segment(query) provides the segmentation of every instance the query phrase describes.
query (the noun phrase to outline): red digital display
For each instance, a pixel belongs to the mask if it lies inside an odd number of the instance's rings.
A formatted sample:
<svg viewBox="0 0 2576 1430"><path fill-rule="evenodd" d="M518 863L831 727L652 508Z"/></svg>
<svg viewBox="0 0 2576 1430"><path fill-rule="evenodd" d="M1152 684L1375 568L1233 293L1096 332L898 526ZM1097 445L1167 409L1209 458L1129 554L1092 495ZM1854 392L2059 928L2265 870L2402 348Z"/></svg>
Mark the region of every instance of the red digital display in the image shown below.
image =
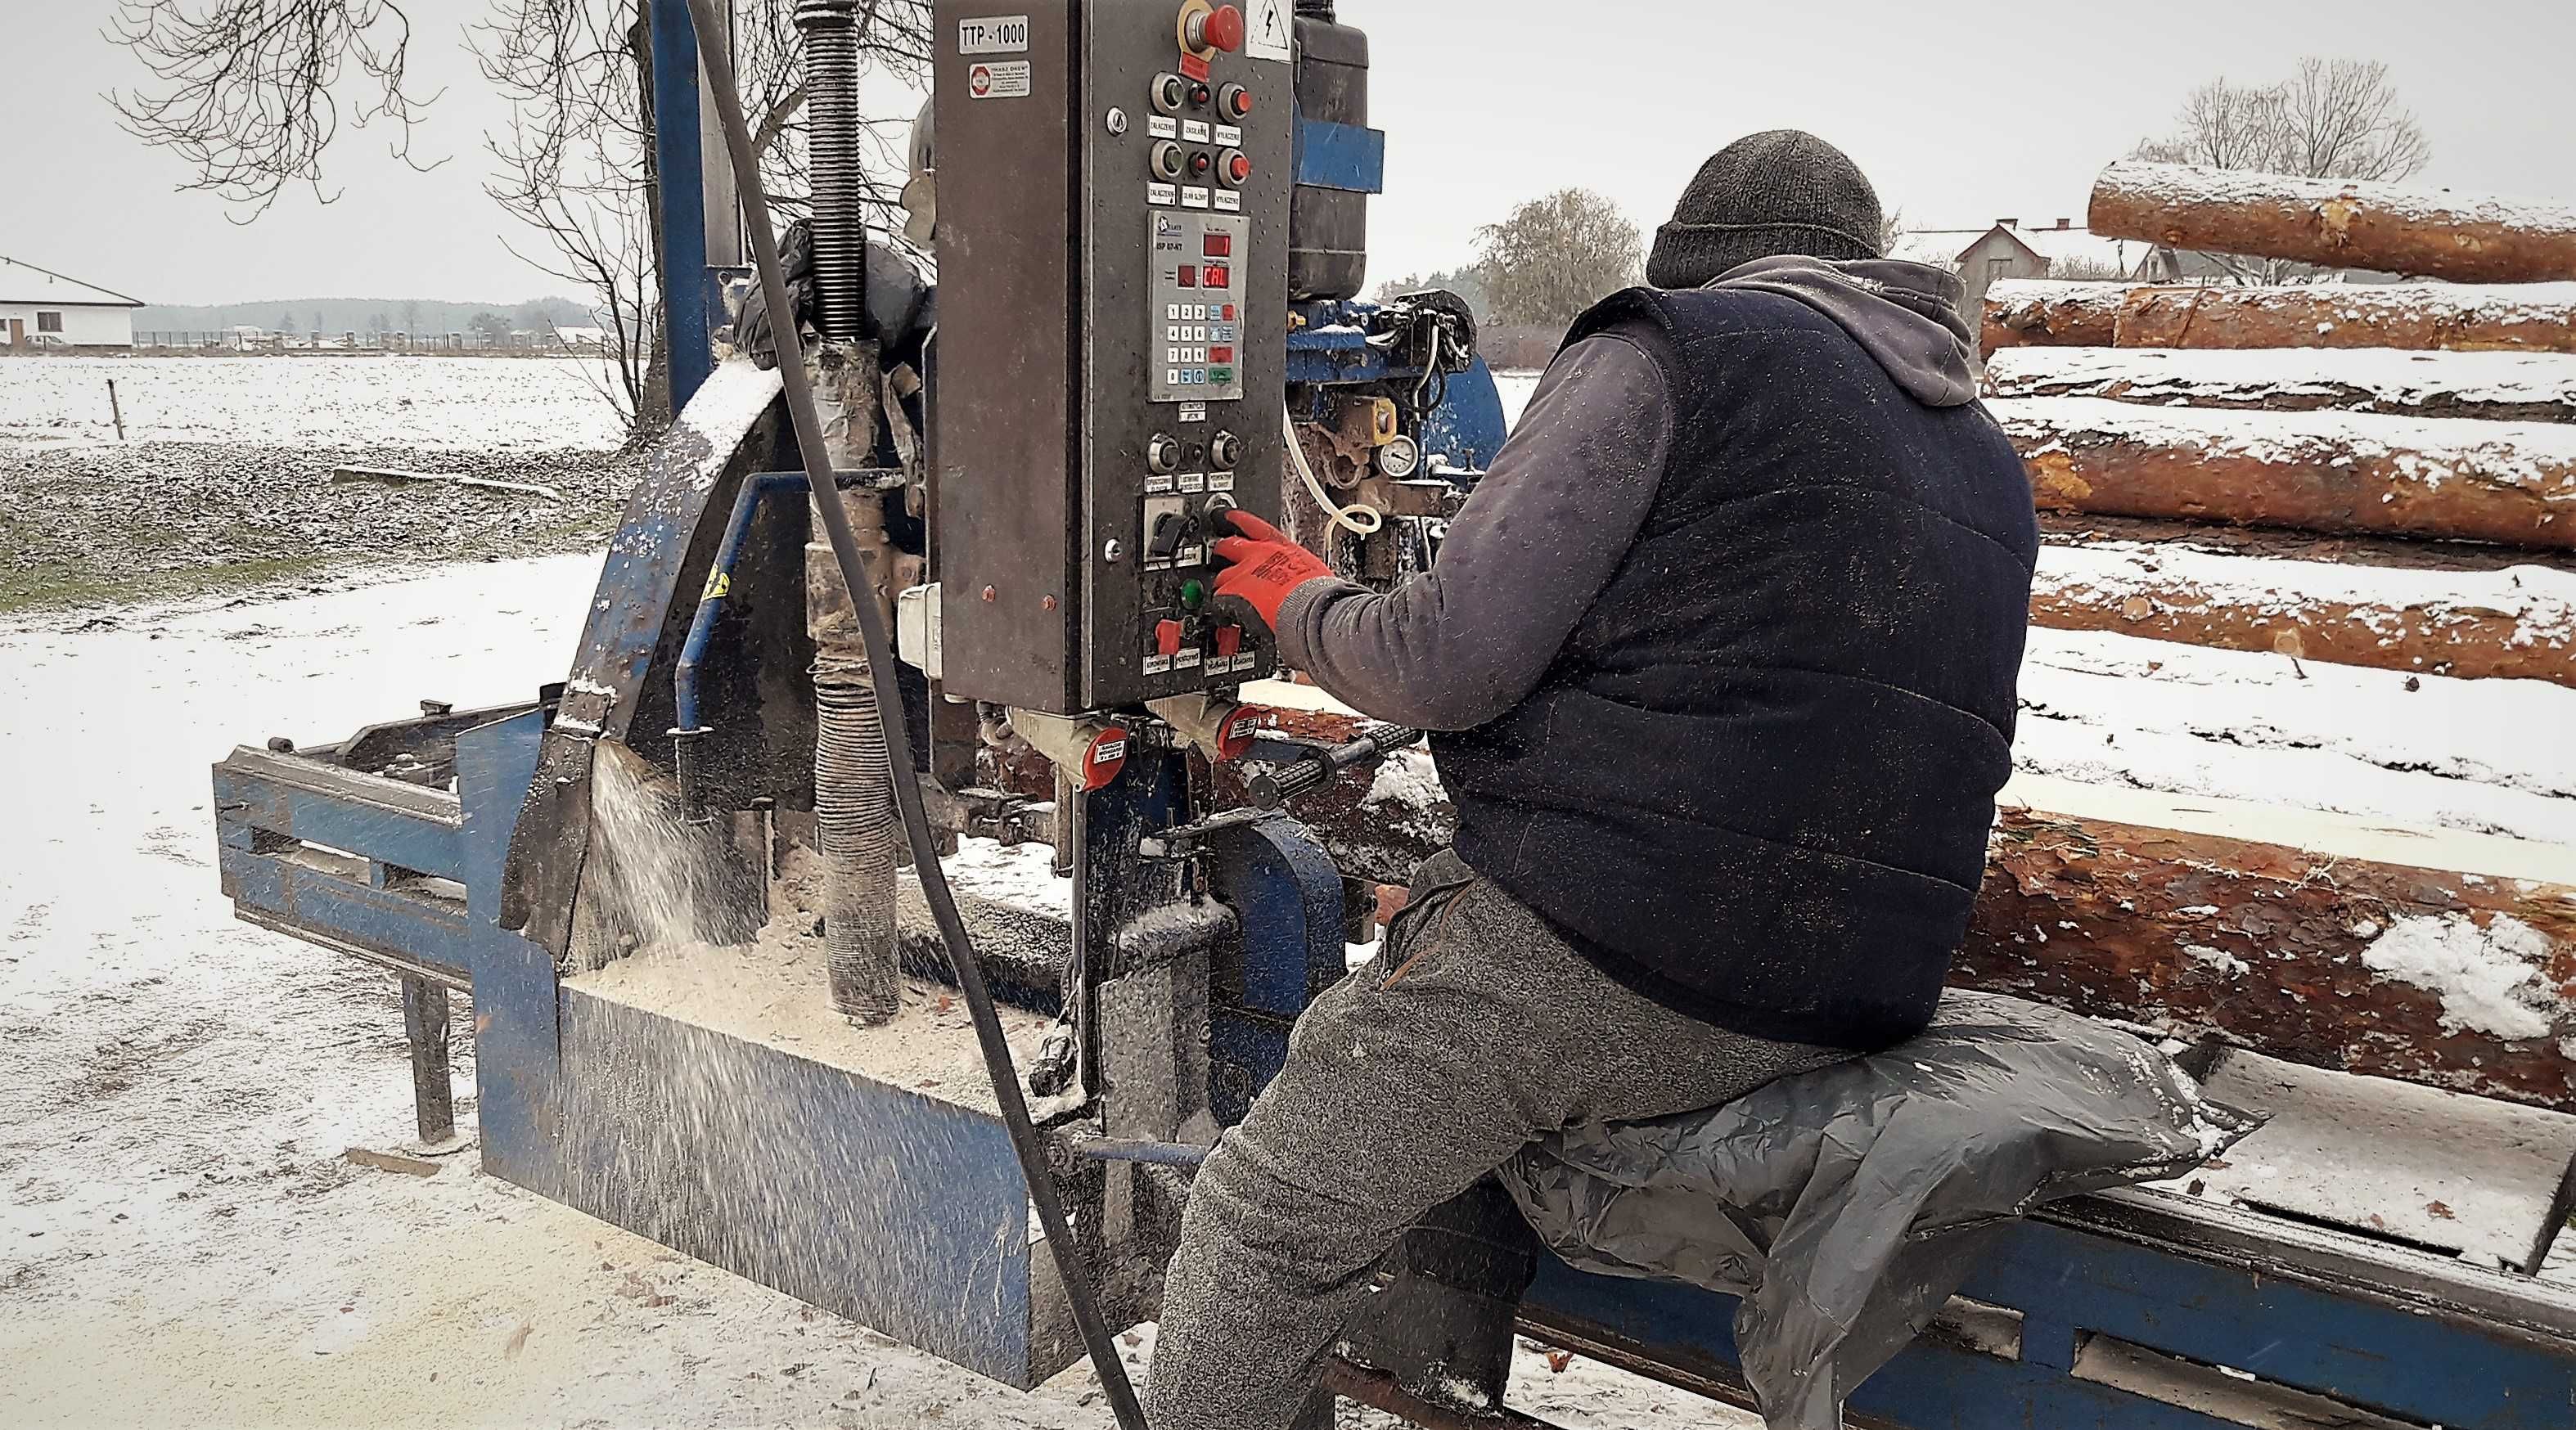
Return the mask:
<svg viewBox="0 0 2576 1430"><path fill-rule="evenodd" d="M1224 233L1207 233L1204 238L1204 255L1213 258L1226 258L1232 255L1232 235Z"/></svg>
<svg viewBox="0 0 2576 1430"><path fill-rule="evenodd" d="M1178 286L1184 288L1198 287L1199 269L1195 266L1184 266L1179 269ZM1211 276L1218 270L1210 269Z"/></svg>
<svg viewBox="0 0 2576 1430"><path fill-rule="evenodd" d="M1205 286L1212 289L1224 289L1230 287L1230 267L1225 265L1208 265L1205 269Z"/></svg>

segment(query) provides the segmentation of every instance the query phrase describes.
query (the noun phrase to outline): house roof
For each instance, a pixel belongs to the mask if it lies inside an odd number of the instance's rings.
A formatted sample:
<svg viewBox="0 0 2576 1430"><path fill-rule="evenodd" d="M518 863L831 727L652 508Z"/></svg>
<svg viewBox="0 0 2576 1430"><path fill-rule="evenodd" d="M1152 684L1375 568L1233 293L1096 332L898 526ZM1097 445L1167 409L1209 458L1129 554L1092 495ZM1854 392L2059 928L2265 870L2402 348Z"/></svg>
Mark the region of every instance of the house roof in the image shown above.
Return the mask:
<svg viewBox="0 0 2576 1430"><path fill-rule="evenodd" d="M2152 251L2148 245L2102 237L2080 227L2033 226L2000 223L1984 228L1910 231L1900 236L1888 256L1955 269L1969 249L2000 232L2036 256L2054 265L2072 260L2105 266L2122 275L2133 273Z"/></svg>
<svg viewBox="0 0 2576 1430"><path fill-rule="evenodd" d="M2151 250L2149 245L2096 235L2085 228L2017 227L2010 229L2011 235L2054 264L2074 259L2104 266L2124 275L2132 272Z"/></svg>
<svg viewBox="0 0 2576 1430"><path fill-rule="evenodd" d="M77 280L0 254L0 302L8 303L138 307L145 306L141 300Z"/></svg>
<svg viewBox="0 0 2576 1430"><path fill-rule="evenodd" d="M1911 230L1898 236L1887 257L1955 270L1966 250L1988 234L1990 229Z"/></svg>

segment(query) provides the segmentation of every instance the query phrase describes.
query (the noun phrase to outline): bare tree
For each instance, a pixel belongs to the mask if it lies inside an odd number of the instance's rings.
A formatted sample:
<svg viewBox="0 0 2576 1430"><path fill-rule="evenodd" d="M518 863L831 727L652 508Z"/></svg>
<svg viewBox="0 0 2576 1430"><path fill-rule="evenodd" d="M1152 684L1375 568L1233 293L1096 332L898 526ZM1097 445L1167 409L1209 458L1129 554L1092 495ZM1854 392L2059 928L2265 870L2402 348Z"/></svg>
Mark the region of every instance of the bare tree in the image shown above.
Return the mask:
<svg viewBox="0 0 2576 1430"><path fill-rule="evenodd" d="M1641 231L1608 197L1575 187L1519 205L1505 221L1478 230L1479 268L1487 278L1494 322L1564 327L1608 294L1641 281L1644 255Z"/></svg>
<svg viewBox="0 0 2576 1430"><path fill-rule="evenodd" d="M494 16L474 29L472 43L484 75L512 101L511 126L486 140L500 171L487 189L506 212L542 236L543 246L511 247L514 255L588 293L606 330L608 361L599 387L639 438L653 436L669 418L668 365L653 338L659 325L659 175L654 171L651 47L643 0L495 0ZM756 116L764 184L787 215L803 211L807 190L798 35L793 24L794 0L738 0L737 62L747 112ZM863 57L906 84L920 81L930 53L929 0L881 0L867 15L860 39ZM882 168L902 173L890 118L872 124ZM902 179L874 182L874 198L887 207L899 196Z"/></svg>
<svg viewBox="0 0 2576 1430"><path fill-rule="evenodd" d="M135 90L108 95L127 129L150 145L172 149L197 171L184 188L210 192L261 213L289 182L308 182L322 203L338 197L322 188L322 156L339 132L344 74L353 68L351 114L358 128L378 119L391 120L398 131L391 152L410 163L410 129L436 95L417 97L405 88L412 25L402 5L387 0L119 0L107 35L139 55L159 83L150 92Z"/></svg>
<svg viewBox="0 0 2576 1430"><path fill-rule="evenodd" d="M2165 162L2332 179L2396 181L2418 173L2431 159L2431 143L2413 113L2403 106L2387 66L2381 62L2310 57L2301 60L2291 78L2271 85L2246 86L2221 77L2192 90L2177 115L2174 132L2138 145L2137 156ZM2325 272L2310 265L2212 254L2206 258L2239 283L2276 283L2312 280Z"/></svg>
<svg viewBox="0 0 2576 1430"><path fill-rule="evenodd" d="M667 419L665 365L656 349L658 176L652 171L651 50L643 0L488 0L488 16L468 33L483 74L512 101L508 129L485 137L500 171L487 187L503 208L545 240L516 251L541 271L580 285L591 297L612 351L601 389L642 436ZM353 90L356 123L388 117L403 130L394 151L407 159L409 129L430 102L404 89L412 26L403 0L121 0L111 38L135 51L162 84L152 92L110 96L135 134L184 156L198 172L192 187L217 192L258 216L287 182L310 182L321 195L324 154L338 133L344 90ZM736 64L760 130L763 177L783 214L801 213L808 193L794 0L737 0ZM930 0L872 0L863 12L862 51L886 89L921 87L930 54ZM875 149L867 184L874 204L893 211L902 186L910 100L893 99L889 115L863 120Z"/></svg>

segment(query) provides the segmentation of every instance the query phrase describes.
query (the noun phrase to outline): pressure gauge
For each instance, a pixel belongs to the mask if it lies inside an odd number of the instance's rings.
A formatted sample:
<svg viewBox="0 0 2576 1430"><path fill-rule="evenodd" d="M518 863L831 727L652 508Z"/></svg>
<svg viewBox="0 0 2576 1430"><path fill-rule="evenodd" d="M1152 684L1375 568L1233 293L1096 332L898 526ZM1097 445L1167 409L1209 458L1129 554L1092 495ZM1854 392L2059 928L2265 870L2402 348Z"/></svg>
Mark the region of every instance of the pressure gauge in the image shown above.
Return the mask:
<svg viewBox="0 0 2576 1430"><path fill-rule="evenodd" d="M1401 480L1412 476L1420 467L1422 454L1418 442L1410 437L1398 434L1376 449L1376 464L1380 473L1389 478Z"/></svg>

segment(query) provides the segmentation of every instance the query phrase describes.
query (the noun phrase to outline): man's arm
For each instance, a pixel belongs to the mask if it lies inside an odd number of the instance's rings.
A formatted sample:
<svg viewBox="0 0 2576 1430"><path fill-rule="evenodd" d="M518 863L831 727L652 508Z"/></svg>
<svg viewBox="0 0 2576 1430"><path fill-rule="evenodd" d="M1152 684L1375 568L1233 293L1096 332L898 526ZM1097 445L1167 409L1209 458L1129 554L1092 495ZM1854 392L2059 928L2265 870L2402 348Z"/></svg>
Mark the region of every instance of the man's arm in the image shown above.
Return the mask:
<svg viewBox="0 0 2576 1430"><path fill-rule="evenodd" d="M1672 409L1661 368L1634 340L1604 333L1571 346L1548 370L1515 432L1448 531L1433 570L1409 577L1384 596L1340 579L1310 581L1288 596L1278 620L1281 655L1338 699L1373 718L1425 729L1464 730L1501 715L1536 689L1581 618L1620 567L1656 497L1671 437Z"/></svg>

